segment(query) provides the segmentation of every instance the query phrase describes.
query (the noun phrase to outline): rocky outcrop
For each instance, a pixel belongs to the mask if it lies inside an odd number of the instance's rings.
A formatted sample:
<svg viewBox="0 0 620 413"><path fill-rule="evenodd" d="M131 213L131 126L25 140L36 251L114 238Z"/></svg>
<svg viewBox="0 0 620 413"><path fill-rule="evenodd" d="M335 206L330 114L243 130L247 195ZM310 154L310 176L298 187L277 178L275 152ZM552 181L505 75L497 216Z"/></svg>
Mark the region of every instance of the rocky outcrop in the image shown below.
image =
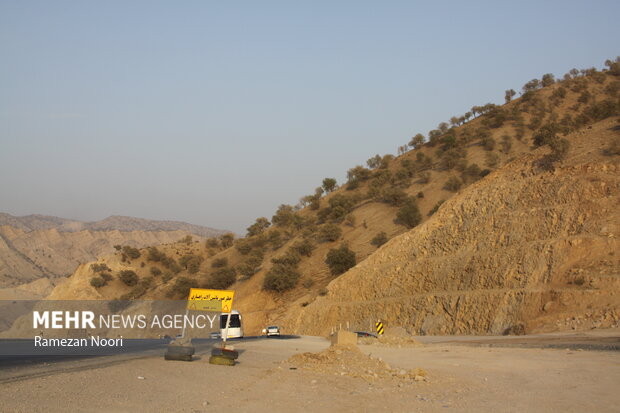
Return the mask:
<svg viewBox="0 0 620 413"><path fill-rule="evenodd" d="M305 334L326 334L332 327L347 323L366 326L379 318L387 325L400 325L417 334L440 334L507 333L514 330L537 331L561 329L563 318L590 313L605 314L610 324L617 323L620 305L620 165L618 157L605 157L600 154L601 143L612 133L609 122L603 122L592 130L571 135L572 149L567 159L550 171L541 170L538 163L546 149L542 149L512 162L471 186L444 204L432 218L420 226L390 241L367 259L329 284L327 294L305 307L293 307L282 321L288 331Z"/></svg>

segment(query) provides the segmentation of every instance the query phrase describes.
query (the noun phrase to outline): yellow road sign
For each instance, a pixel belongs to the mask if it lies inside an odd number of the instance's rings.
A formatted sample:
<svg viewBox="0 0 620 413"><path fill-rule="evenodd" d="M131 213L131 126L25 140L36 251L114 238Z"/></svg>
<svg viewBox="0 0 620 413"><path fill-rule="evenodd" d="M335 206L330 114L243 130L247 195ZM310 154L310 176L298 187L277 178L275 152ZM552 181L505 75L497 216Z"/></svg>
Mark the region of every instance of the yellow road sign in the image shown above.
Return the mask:
<svg viewBox="0 0 620 413"><path fill-rule="evenodd" d="M375 323L376 329L378 335L383 335L384 333L384 328L383 323L379 321Z"/></svg>
<svg viewBox="0 0 620 413"><path fill-rule="evenodd" d="M234 295L234 291L228 290L219 290L205 289L191 288L190 293L188 298L187 309L192 310L222 312L229 313L232 309Z"/></svg>

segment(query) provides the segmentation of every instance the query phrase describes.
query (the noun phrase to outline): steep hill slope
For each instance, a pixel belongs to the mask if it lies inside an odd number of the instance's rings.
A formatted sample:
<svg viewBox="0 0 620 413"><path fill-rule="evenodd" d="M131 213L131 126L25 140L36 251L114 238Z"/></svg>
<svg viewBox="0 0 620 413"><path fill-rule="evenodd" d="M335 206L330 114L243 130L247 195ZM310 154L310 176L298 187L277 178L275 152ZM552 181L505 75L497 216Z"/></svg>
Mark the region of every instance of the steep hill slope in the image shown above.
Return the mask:
<svg viewBox="0 0 620 413"><path fill-rule="evenodd" d="M324 332L331 324L348 321L366 329L374 317L396 320L380 314L390 297L435 293L449 295L453 291L474 291L473 296L486 294L480 290L516 291L522 298L526 289L549 289L545 281L524 271L540 272L537 267L512 267L493 255L472 255L470 281L454 267L462 264L449 254L439 254L433 246L419 243L454 244L447 249L462 255L485 245L496 245L485 237L501 238L516 250L500 250L511 256L519 251L527 265L544 261L545 249L533 250L526 229L517 232L516 228L530 213L514 201L503 203L485 193L496 193L500 200L511 198L513 182L524 203L542 206L548 201L555 214L561 214L553 196L544 194L562 184L562 188L584 188L577 198L565 198L575 209L588 193L584 183L568 174L569 168L617 164L620 142L617 130L612 130L620 110L620 70L600 72L592 69L571 72L562 82L554 82L545 74L543 82L528 82L521 97L501 106L492 105L476 106L468 113L432 130L426 139L415 136L409 146L399 148L399 157L389 155L368 159L368 168L357 166L349 170L348 182L338 187L328 180L313 194L302 198L298 206L282 205L271 219L259 218L249 229L245 239L211 238L205 243L176 243L142 251L139 259L124 259L118 254L104 258L112 278L106 282L86 264L53 293L56 298L88 297L109 298L184 298L191 286L235 289L249 334L256 333L267 323L283 323L290 331ZM357 268L365 268L367 258L375 259L400 238L437 256L425 262L423 287L398 279L399 273L413 277L402 264L390 267L387 261L370 268L363 279L341 274L357 262ZM510 328L509 323L531 322L539 313L522 313L488 324L446 324L438 313L437 323L404 318L402 323L418 331L483 332ZM476 209L498 215L492 226L463 212L460 217L477 225L465 228L463 223L442 212L458 201L465 208L475 208L460 198L474 190L482 191ZM456 233L467 232L466 239L425 238L420 229L438 226L445 220L445 236L453 226ZM569 229L552 214L537 218L536 229L561 225L549 236L553 240ZM335 303L366 301L369 307L346 316ZM126 286L117 278L121 270L134 271L140 281L134 286ZM360 291L361 296L338 296L336 291ZM336 316L322 314L317 308L327 304ZM610 253L615 244L605 244L599 248ZM327 264L327 258L335 256L337 266ZM387 278L382 276L383 265L392 274ZM526 191L540 182L538 193ZM531 239L541 241L541 233L534 232ZM606 181L614 197L617 187ZM395 237L394 241L376 251L381 244ZM427 305L444 307L429 298ZM393 258L404 262L405 252ZM579 309L569 302L568 312ZM585 279L569 285L586 285ZM602 179L594 173L586 179ZM601 222L608 219L600 209ZM484 281L474 280L479 272ZM505 231L516 232L512 239ZM368 310L376 303L375 312Z"/></svg>
<svg viewBox="0 0 620 413"><path fill-rule="evenodd" d="M477 182L449 201L426 223L392 240L369 258L329 284L327 295L304 308L291 308L286 318L286 327L299 333L325 334L334 326L347 322L360 326L368 326L373 320L382 319L387 325L403 325L415 333L440 334L502 333L522 324L527 332L617 324L620 313L620 158L600 154L618 128L614 120L601 122L589 129L569 136L574 148L563 163L550 171L542 171L537 164L543 156L542 149L512 162L481 181ZM583 323L565 323L566 317L572 321L583 320Z"/></svg>

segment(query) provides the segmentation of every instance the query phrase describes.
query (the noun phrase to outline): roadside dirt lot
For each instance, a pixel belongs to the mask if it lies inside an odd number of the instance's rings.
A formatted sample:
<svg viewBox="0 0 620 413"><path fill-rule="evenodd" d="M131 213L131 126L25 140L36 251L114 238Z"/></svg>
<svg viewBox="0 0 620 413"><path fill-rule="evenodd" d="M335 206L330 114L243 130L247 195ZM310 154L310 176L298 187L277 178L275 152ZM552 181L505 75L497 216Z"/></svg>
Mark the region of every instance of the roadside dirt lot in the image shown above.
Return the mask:
<svg viewBox="0 0 620 413"><path fill-rule="evenodd" d="M286 360L294 354L323 351L330 345L324 338L304 337L299 339L267 339L238 343L237 348L241 353L238 366L232 367L209 365L207 353L199 353L200 359L190 363L166 361L161 357L152 357L129 361L106 367L61 373L7 383L0 385L0 411L5 412L158 412L162 411L189 412L261 412L265 411L290 412L380 411L385 412L424 412L447 411L470 412L596 412L617 412L620 404L620 351L586 351L555 349L478 347L438 343L419 347L359 346L362 352L386 363L393 369L425 369L426 381L388 377L356 377L342 373L347 369L337 361L329 369L307 370Z"/></svg>

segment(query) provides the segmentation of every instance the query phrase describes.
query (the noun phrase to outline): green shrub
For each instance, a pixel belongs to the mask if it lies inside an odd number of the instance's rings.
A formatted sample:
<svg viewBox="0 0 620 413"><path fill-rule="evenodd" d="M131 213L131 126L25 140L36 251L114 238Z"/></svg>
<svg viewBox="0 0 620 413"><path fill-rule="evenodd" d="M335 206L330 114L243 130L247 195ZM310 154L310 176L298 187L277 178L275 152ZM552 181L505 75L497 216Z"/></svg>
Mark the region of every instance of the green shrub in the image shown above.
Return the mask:
<svg viewBox="0 0 620 413"><path fill-rule="evenodd" d="M341 274L345 272L349 269L356 265L356 256L354 252L347 247L349 246L343 244L337 249L331 249L328 253L325 261L331 271L332 275L337 275Z"/></svg>
<svg viewBox="0 0 620 413"><path fill-rule="evenodd" d="M221 268L214 272L209 278L207 284L207 288L220 289L225 289L229 287L236 282L236 272L234 268L225 268Z"/></svg>
<svg viewBox="0 0 620 413"><path fill-rule="evenodd" d="M139 279L137 275L134 271L130 270L121 270L119 274L119 278L125 285L129 286L133 286L137 284Z"/></svg>
<svg viewBox="0 0 620 413"><path fill-rule="evenodd" d="M218 258L212 261L211 266L213 268L220 268L228 266L228 259L224 257L220 258Z"/></svg>
<svg viewBox="0 0 620 413"><path fill-rule="evenodd" d="M154 276L158 276L162 274L161 268L160 270L159 268L154 266L150 268L150 273Z"/></svg>
<svg viewBox="0 0 620 413"><path fill-rule="evenodd" d="M242 238L244 239L240 239L235 242L235 247L242 255L246 255L247 254L252 250L253 246L253 245L252 241L246 238Z"/></svg>
<svg viewBox="0 0 620 413"><path fill-rule="evenodd" d="M300 276L295 267L280 264L276 264L268 271L264 279L263 288L266 290L278 292L280 293L295 287Z"/></svg>
<svg viewBox="0 0 620 413"><path fill-rule="evenodd" d="M271 246L273 250L276 250L280 248L284 245L286 241L279 230L272 230L269 234L267 240L268 242Z"/></svg>
<svg viewBox="0 0 620 413"><path fill-rule="evenodd" d="M163 272L162 279L163 282L166 283L172 279L174 275L173 275L172 271L171 271L168 270Z"/></svg>
<svg viewBox="0 0 620 413"><path fill-rule="evenodd" d="M147 250L147 261L160 262L164 256L165 257L166 257L164 253L159 251L156 247L149 247Z"/></svg>
<svg viewBox="0 0 620 413"><path fill-rule="evenodd" d="M285 227L289 226L293 223L295 214L294 209L291 205L282 204L278 208L275 215L272 218L272 222L274 226Z"/></svg>
<svg viewBox="0 0 620 413"><path fill-rule="evenodd" d="M342 233L341 229L338 225L334 224L325 224L320 227L317 235L319 242L332 242L337 240L341 237Z"/></svg>
<svg viewBox="0 0 620 413"><path fill-rule="evenodd" d="M106 285L106 281L102 278L98 276L91 278L90 283L91 286L95 288L100 288Z"/></svg>
<svg viewBox="0 0 620 413"><path fill-rule="evenodd" d="M494 150L496 143L495 139L490 135L488 135L481 140L482 145L485 150L490 151Z"/></svg>
<svg viewBox="0 0 620 413"><path fill-rule="evenodd" d="M122 249L123 254L132 259L136 259L140 257L140 251L136 248L128 246L123 246Z"/></svg>
<svg viewBox="0 0 620 413"><path fill-rule="evenodd" d="M180 240L178 241L181 243L187 244L191 244L193 241L193 237L191 235L187 235Z"/></svg>
<svg viewBox="0 0 620 413"><path fill-rule="evenodd" d="M219 248L220 244L219 240L217 238L213 237L209 238L208 238L205 243L207 248Z"/></svg>
<svg viewBox="0 0 620 413"><path fill-rule="evenodd" d="M398 206L402 204L406 199L407 195L402 189L396 188L387 188L382 191L381 197L381 201L390 205Z"/></svg>
<svg viewBox="0 0 620 413"><path fill-rule="evenodd" d="M99 274L102 279L107 282L111 281L113 278L112 274L108 272L102 272Z"/></svg>
<svg viewBox="0 0 620 413"><path fill-rule="evenodd" d="M371 240L371 244L377 247L379 247L387 242L388 240L387 234L384 232L380 232Z"/></svg>
<svg viewBox="0 0 620 413"><path fill-rule="evenodd" d="M248 237L262 234L271 224L268 219L264 217L256 218L256 222L249 227L247 229L247 235Z"/></svg>
<svg viewBox="0 0 620 413"><path fill-rule="evenodd" d="M459 190L463 184L463 182L458 178L454 176L451 176L446 182L443 187L443 189L453 192L455 192Z"/></svg>
<svg viewBox="0 0 620 413"><path fill-rule="evenodd" d="M197 287L196 281L190 278L186 277L178 277L175 281L173 285L169 289L167 295L170 297L175 297L173 296L185 298L189 296L190 289Z"/></svg>
<svg viewBox="0 0 620 413"><path fill-rule="evenodd" d="M111 271L111 269L104 263L92 263L90 267L93 272L96 273L102 272L105 271Z"/></svg>
<svg viewBox="0 0 620 413"><path fill-rule="evenodd" d="M153 279L154 278L151 277L143 279L126 294L123 295L119 298L122 300L134 300L144 295L152 283ZM189 294L189 289L187 294Z"/></svg>
<svg viewBox="0 0 620 413"><path fill-rule="evenodd" d="M565 158L567 154L570 147L570 144L568 140L564 138L560 138L550 143L551 152L550 156L552 161L559 161Z"/></svg>
<svg viewBox="0 0 620 413"><path fill-rule="evenodd" d="M189 274L194 274L198 272L202 263L204 259L204 257L193 254L186 254L179 259L179 265L187 270Z"/></svg>
<svg viewBox="0 0 620 413"><path fill-rule="evenodd" d="M415 198L408 198L398 211L396 217L396 223L407 226L408 228L412 228L416 226L421 222L422 218Z"/></svg>
<svg viewBox="0 0 620 413"><path fill-rule="evenodd" d="M220 245L224 248L230 248L233 244L235 235L231 233L225 233L227 234L223 234L220 238Z"/></svg>
<svg viewBox="0 0 620 413"><path fill-rule="evenodd" d="M250 258L236 267L237 273L245 277L245 278L249 278L255 274L260 270L260 262L257 263Z"/></svg>
<svg viewBox="0 0 620 413"><path fill-rule="evenodd" d="M315 245L308 239L304 239L304 240L294 243L291 247L291 249L300 255L309 257L311 256L314 249L315 249Z"/></svg>
<svg viewBox="0 0 620 413"><path fill-rule="evenodd" d="M296 252L292 250L288 250L285 254L278 257L272 258L271 262L274 264L280 264L282 265L295 267L300 263L301 259L300 255Z"/></svg>
<svg viewBox="0 0 620 413"><path fill-rule="evenodd" d="M336 189L337 185L337 183L336 179L332 178L325 178L322 182L322 187L325 192L325 193L329 193Z"/></svg>

